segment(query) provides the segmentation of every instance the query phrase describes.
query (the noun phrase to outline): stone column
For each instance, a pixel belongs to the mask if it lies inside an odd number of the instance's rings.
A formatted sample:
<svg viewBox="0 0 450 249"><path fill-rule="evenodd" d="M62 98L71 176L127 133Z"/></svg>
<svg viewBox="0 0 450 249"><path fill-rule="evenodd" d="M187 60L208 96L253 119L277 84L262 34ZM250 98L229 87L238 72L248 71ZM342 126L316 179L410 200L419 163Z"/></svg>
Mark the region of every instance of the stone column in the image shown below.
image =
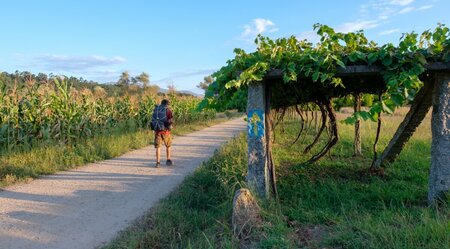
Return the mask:
<svg viewBox="0 0 450 249"><path fill-rule="evenodd" d="M258 84L250 84L248 88L247 116L248 128L248 135L247 139L248 143L248 171L246 179L250 188L257 193L260 197L265 198L269 196L269 190L270 186L268 165L267 163L265 121L264 119L265 115L265 83L260 83Z"/></svg>
<svg viewBox="0 0 450 249"><path fill-rule="evenodd" d="M433 92L433 107L431 124L432 132L431 159L431 163L429 181L429 187L428 200L429 204L433 204L435 200L438 200L443 197L450 189L450 73L446 72L437 74L434 91Z"/></svg>

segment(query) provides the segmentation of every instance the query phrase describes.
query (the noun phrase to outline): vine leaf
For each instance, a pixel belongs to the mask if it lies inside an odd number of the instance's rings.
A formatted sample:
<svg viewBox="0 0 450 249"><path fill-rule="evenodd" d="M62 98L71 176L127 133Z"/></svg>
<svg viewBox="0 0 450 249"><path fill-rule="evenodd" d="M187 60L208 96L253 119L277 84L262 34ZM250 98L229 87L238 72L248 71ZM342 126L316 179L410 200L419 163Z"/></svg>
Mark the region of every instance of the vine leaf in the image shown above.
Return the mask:
<svg viewBox="0 0 450 249"><path fill-rule="evenodd" d="M370 53L368 56L368 64L371 65L378 59L378 53Z"/></svg>
<svg viewBox="0 0 450 249"><path fill-rule="evenodd" d="M392 114L393 113L395 109L393 101L385 100L387 101L381 101L382 106L382 110L387 113L390 114Z"/></svg>
<svg viewBox="0 0 450 249"><path fill-rule="evenodd" d="M320 72L319 71L315 71L313 75L312 74L312 79L315 83L317 81L320 75Z"/></svg>
<svg viewBox="0 0 450 249"><path fill-rule="evenodd" d="M346 67L347 66L343 63L345 62L340 61L342 60L336 59L336 61L337 65L338 65L343 68L345 69Z"/></svg>

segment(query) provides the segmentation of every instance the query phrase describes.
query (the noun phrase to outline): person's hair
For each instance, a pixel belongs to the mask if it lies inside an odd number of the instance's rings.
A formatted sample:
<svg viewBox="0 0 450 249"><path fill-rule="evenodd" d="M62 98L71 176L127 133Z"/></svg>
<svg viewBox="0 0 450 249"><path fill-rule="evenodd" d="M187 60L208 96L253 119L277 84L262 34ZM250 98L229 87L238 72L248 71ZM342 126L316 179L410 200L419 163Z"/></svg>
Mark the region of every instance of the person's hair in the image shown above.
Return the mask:
<svg viewBox="0 0 450 249"><path fill-rule="evenodd" d="M168 99L164 99L161 101L161 105L169 105L170 101Z"/></svg>

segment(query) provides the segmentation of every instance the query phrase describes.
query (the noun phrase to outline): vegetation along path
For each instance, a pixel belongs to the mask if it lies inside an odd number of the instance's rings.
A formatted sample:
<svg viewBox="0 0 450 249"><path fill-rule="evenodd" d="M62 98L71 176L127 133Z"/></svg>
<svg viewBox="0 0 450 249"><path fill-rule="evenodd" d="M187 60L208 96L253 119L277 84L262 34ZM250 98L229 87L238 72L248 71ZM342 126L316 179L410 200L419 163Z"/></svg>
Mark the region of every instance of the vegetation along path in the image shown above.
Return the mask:
<svg viewBox="0 0 450 249"><path fill-rule="evenodd" d="M160 199L170 192L190 173L203 161L207 159L226 141L245 129L246 125L242 117L198 131L185 136L176 137L173 142L173 156L174 166L164 166L155 169L154 150L151 146L130 152L120 157L96 163L89 164L83 167L49 176L43 177L28 184L11 186L0 191L0 248L95 248L112 239L118 231L123 229L133 220L140 216Z"/></svg>

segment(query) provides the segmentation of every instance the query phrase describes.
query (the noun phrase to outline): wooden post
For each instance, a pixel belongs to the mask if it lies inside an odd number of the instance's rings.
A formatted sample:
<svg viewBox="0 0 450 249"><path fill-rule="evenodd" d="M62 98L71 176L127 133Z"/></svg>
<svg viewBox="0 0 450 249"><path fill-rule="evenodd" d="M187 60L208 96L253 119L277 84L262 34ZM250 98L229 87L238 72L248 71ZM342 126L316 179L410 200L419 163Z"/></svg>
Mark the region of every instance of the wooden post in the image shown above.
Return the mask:
<svg viewBox="0 0 450 249"><path fill-rule="evenodd" d="M266 106L265 102L266 98L265 83L261 83L257 84L250 84L248 88L247 114L248 130L248 135L247 139L248 143L248 171L246 179L250 189L256 192L260 197L265 198L269 196L270 191L270 179L267 159L266 132L265 112Z"/></svg>
<svg viewBox="0 0 450 249"><path fill-rule="evenodd" d="M430 205L444 197L450 189L450 72L445 72L436 74L436 80L432 99L433 107L431 125L432 133L431 156L431 163L429 181L429 186L428 201Z"/></svg>

